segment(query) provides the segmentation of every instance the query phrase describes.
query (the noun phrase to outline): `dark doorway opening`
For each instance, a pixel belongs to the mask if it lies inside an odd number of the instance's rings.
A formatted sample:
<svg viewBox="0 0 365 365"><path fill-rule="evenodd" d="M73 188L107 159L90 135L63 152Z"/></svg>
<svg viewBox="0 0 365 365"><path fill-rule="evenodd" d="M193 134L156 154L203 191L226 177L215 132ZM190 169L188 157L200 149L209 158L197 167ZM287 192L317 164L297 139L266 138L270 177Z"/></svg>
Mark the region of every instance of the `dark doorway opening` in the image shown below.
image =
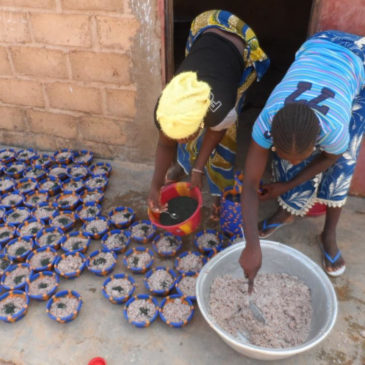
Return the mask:
<svg viewBox="0 0 365 365"><path fill-rule="evenodd" d="M262 48L270 58L271 63L268 71L261 81L251 86L247 95L246 105L240 116L240 126L237 137L241 140L250 135L250 129L271 91L284 75L289 66L294 59L295 52L307 38L312 8L312 0L295 1L291 0L224 0L167 0L167 8L169 12L167 28L171 30L167 37L167 67L166 74L170 77L184 58L185 44L192 20L198 15L206 10L215 9L227 10L238 16L250 26L256 34ZM238 159L237 164L241 165L248 143L239 143Z"/></svg>

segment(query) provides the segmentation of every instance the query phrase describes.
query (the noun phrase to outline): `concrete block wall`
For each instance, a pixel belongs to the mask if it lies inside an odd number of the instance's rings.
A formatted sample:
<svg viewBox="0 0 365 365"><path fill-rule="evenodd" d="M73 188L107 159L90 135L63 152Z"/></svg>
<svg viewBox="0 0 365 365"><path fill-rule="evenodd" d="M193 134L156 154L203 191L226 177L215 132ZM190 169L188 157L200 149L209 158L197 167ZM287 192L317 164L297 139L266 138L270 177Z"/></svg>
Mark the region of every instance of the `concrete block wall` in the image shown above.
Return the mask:
<svg viewBox="0 0 365 365"><path fill-rule="evenodd" d="M0 0L0 144L31 147L43 150L65 148L89 148L101 157L139 160L147 156L151 146L133 144L131 139L141 120L135 121L138 116L137 93L142 88L146 78L152 77L157 86L155 93L159 92L161 86L160 75L155 70L160 70L158 42L158 22L154 14L157 0L129 0L107 0ZM144 45L139 39L141 26L154 34L150 51L157 54L150 61L153 74L147 77L134 66ZM153 96L147 104L145 97L140 108L147 115L153 108ZM141 12L148 5L149 17ZM146 65L145 59L139 68Z"/></svg>

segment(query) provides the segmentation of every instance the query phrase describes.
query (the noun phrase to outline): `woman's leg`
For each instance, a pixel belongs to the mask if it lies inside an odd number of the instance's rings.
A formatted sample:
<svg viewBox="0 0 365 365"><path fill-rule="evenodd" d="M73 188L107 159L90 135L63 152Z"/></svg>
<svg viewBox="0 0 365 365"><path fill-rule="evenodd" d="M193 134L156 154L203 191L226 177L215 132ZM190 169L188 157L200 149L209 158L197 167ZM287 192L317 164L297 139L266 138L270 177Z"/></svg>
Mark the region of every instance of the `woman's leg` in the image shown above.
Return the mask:
<svg viewBox="0 0 365 365"><path fill-rule="evenodd" d="M345 262L341 254L339 254L339 249L337 245L336 234L336 228L341 214L342 208L340 207L334 208L328 207L326 213L326 217L324 227L320 237L324 252L325 252L329 255L324 254L324 263L326 272L329 273L334 272L345 265ZM335 259L337 254L339 258Z"/></svg>

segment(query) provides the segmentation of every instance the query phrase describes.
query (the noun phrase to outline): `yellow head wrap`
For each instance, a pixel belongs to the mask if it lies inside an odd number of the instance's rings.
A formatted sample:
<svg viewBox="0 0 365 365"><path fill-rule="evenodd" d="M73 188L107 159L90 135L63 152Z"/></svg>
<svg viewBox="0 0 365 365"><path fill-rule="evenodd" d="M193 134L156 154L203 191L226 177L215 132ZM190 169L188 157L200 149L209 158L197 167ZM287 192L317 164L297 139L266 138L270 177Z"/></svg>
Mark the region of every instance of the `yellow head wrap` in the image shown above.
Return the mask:
<svg viewBox="0 0 365 365"><path fill-rule="evenodd" d="M162 92L156 112L156 118L164 134L173 139L180 139L188 137L196 132L201 124L206 114L210 104L210 86L205 82L198 80L196 72L183 72L174 77L168 84Z"/></svg>

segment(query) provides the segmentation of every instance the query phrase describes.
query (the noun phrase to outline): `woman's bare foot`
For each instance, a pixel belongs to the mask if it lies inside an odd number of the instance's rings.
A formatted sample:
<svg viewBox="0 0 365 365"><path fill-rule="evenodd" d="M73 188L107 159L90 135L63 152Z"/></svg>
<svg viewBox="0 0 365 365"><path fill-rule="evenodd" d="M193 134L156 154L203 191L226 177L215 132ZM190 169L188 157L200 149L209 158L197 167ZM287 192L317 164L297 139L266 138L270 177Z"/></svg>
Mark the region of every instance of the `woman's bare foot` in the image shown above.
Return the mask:
<svg viewBox="0 0 365 365"><path fill-rule="evenodd" d="M176 161L168 170L165 177L165 185L171 184L182 180L186 175L182 167L181 167Z"/></svg>
<svg viewBox="0 0 365 365"><path fill-rule="evenodd" d="M259 236L260 238L264 238L268 237L278 229L293 222L295 217L281 207L274 213L274 215L267 219L266 219L259 224Z"/></svg>
<svg viewBox="0 0 365 365"><path fill-rule="evenodd" d="M336 237L336 233L328 233L322 232L320 235L320 240L322 245L323 259L323 263L324 269L328 275L333 276L338 276L342 274L345 270L345 262L337 245Z"/></svg>

